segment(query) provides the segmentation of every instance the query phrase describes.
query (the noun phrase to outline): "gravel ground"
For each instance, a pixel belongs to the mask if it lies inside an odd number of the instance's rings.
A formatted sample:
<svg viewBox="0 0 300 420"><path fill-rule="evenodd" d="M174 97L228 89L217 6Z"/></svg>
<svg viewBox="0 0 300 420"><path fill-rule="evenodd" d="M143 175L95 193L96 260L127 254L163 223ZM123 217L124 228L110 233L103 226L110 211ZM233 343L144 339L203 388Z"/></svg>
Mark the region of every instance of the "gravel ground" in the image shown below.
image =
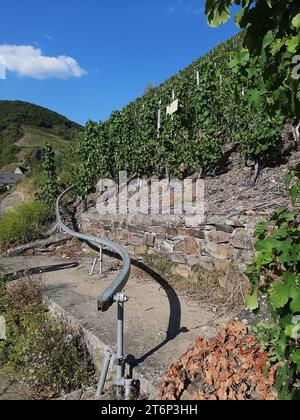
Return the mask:
<svg viewBox="0 0 300 420"><path fill-rule="evenodd" d="M20 384L14 379L9 371L7 367L0 367L0 400L12 400L10 401L17 400L34 400L38 399L34 392L28 388Z"/></svg>

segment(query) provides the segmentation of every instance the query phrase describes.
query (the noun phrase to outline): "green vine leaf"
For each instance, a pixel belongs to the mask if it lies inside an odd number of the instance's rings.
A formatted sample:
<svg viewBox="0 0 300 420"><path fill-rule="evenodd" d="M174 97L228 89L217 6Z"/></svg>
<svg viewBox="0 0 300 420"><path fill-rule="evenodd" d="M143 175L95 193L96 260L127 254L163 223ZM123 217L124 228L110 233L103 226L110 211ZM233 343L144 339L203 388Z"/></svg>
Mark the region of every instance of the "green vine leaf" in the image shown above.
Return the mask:
<svg viewBox="0 0 300 420"><path fill-rule="evenodd" d="M290 285L288 284L276 284L272 286L270 293L270 302L275 310L283 308L289 301L290 299Z"/></svg>
<svg viewBox="0 0 300 420"><path fill-rule="evenodd" d="M293 299L290 305L290 308L293 314L295 314L300 313L300 289L298 289L293 295Z"/></svg>
<svg viewBox="0 0 300 420"><path fill-rule="evenodd" d="M245 296L247 308L253 311L257 310L259 307L258 293L258 289L255 289L253 293L252 294L248 294Z"/></svg>
<svg viewBox="0 0 300 420"><path fill-rule="evenodd" d="M299 27L300 29L300 13L298 14L293 18L292 23L293 26L298 29Z"/></svg>
<svg viewBox="0 0 300 420"><path fill-rule="evenodd" d="M207 0L206 3L206 13L209 25L212 27L217 27L222 24L226 23L230 17L229 7L231 6L231 0Z"/></svg>
<svg viewBox="0 0 300 420"><path fill-rule="evenodd" d="M300 321L294 321L294 322L288 325L285 329L285 334L289 337L294 340L299 340L300 338Z"/></svg>
<svg viewBox="0 0 300 420"><path fill-rule="evenodd" d="M299 49L300 41L300 34L296 34L298 35L292 37L285 42L286 47L287 45L287 49L290 53L294 54L297 53L298 49Z"/></svg>

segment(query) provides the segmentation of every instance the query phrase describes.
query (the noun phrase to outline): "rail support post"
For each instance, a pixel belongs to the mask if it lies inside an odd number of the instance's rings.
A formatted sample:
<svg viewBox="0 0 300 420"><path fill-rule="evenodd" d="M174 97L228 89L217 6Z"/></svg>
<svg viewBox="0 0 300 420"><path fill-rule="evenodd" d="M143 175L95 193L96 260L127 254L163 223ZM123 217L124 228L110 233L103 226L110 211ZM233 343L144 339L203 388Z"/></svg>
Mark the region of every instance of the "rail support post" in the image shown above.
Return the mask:
<svg viewBox="0 0 300 420"><path fill-rule="evenodd" d="M116 367L116 375L113 381L112 385L120 389L120 394L124 395L126 399L129 398L134 381L125 377L126 359L124 355L124 304L128 301L128 297L123 293L119 293L114 296L114 300L117 304L117 339L116 352L106 351L103 366L100 374L99 379L96 396L99 398L103 392L109 368L111 361Z"/></svg>
<svg viewBox="0 0 300 420"><path fill-rule="evenodd" d="M90 276L93 276L97 263L99 262L99 268L100 274L102 274L103 268L103 248L104 247L100 246L99 251L99 256L98 256L94 259L92 267L90 272Z"/></svg>
<svg viewBox="0 0 300 420"><path fill-rule="evenodd" d="M114 300L117 304L117 349L114 362L117 368L117 373L116 378L113 385L118 386L124 386L125 361L124 352L124 304L128 301L128 297L123 293L119 293L114 296Z"/></svg>
<svg viewBox="0 0 300 420"><path fill-rule="evenodd" d="M113 352L109 350L105 351L103 366L100 372L99 380L97 388L96 396L98 399L102 395L106 381L107 376L112 358L113 356Z"/></svg>

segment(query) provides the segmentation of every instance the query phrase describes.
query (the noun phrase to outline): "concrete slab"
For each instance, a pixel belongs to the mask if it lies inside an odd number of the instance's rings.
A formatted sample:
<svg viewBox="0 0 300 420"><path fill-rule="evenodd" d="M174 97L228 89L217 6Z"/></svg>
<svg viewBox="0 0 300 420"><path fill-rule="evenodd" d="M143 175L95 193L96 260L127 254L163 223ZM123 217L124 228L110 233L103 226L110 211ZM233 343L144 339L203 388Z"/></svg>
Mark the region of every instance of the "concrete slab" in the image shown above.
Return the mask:
<svg viewBox="0 0 300 420"><path fill-rule="evenodd" d="M195 302L185 296L178 294L166 281L158 276L153 277L139 268L133 268L131 276L125 291L131 300L125 305L125 353L135 355L137 363L134 376L148 381L152 385L152 389L158 389L160 378L174 361L178 359L184 351L194 344L197 337L202 336L207 339L216 335L225 322L224 318L218 318L215 312L206 305ZM48 297L79 322L81 326L100 339L105 346L114 347L116 342L116 304L107 313L98 313L97 308L97 299L115 277L119 268L119 263L108 256L104 257L104 273L100 275L96 273L93 277L89 276L92 258L80 258L69 260L37 256L39 257L0 257L0 270L9 273L30 268L36 274L42 272L42 277L45 284L45 292Z"/></svg>

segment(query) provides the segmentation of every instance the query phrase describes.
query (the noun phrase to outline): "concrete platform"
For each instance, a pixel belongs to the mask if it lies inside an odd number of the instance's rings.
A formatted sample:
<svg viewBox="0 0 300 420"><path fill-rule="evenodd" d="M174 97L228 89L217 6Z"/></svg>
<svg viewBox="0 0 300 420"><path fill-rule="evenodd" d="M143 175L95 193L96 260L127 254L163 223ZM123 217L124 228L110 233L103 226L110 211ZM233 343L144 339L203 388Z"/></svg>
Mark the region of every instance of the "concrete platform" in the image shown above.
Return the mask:
<svg viewBox="0 0 300 420"><path fill-rule="evenodd" d="M140 379L142 391L154 398L157 392L161 377L173 362L194 343L198 336L208 339L216 335L227 319L217 317L215 312L206 305L197 303L178 293L163 279L153 273L149 274L139 268L133 268L132 273L125 291L130 299L125 306L125 353L135 355L137 366L134 371L134 377ZM100 340L104 347L114 347L116 342L116 304L107 313L98 313L97 308L97 299L115 277L119 268L119 262L107 256L104 257L104 273L100 275L96 273L93 277L89 276L92 258L59 259L48 257L36 257L0 257L0 270L9 273L30 268L36 274L41 274L45 287L45 294L55 304L76 320L82 327Z"/></svg>

